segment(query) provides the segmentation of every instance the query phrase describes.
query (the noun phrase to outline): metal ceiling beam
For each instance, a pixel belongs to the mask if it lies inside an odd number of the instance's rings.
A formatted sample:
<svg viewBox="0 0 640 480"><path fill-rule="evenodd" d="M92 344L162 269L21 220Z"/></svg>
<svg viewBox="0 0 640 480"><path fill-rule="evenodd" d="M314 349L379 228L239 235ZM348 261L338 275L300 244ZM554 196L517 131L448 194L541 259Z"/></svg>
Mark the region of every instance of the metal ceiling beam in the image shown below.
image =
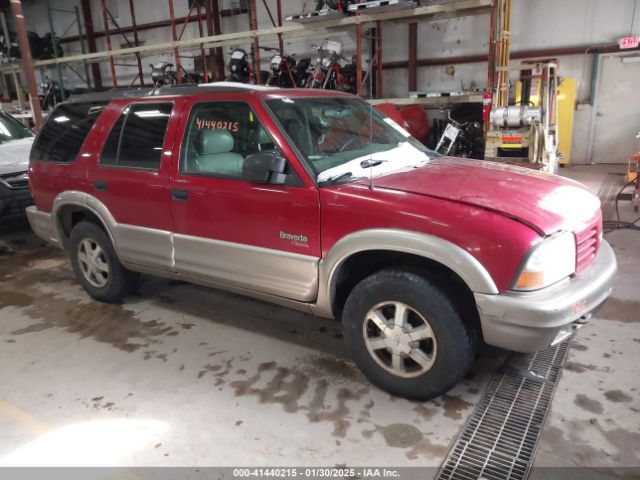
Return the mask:
<svg viewBox="0 0 640 480"><path fill-rule="evenodd" d="M618 43L614 44L608 44L586 45L579 46L529 50L511 52L510 59L542 58L570 55L578 55L602 53L612 53L620 51ZM425 59L418 59L416 63L417 67L425 67L487 62L489 58L487 54L481 54L477 55L453 56ZM407 60L386 62L382 65L385 70L400 69L406 69L410 66Z"/></svg>

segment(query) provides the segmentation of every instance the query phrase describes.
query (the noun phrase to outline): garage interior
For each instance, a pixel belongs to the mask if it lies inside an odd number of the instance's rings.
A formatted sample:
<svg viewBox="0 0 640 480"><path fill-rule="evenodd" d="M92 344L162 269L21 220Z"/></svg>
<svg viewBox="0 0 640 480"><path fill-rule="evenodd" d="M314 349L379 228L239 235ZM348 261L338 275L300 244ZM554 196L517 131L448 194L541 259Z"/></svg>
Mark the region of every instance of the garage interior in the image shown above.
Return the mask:
<svg viewBox="0 0 640 480"><path fill-rule="evenodd" d="M233 52L243 48L252 72L270 71L273 56L309 57L313 65L325 40L338 43L346 90L379 107L412 112L419 140L430 148L484 161L525 166L540 176L550 172L582 183L601 199L605 238L615 250L618 266L610 299L567 341L539 354L516 354L482 344L468 376L448 393L426 403L397 398L373 386L352 362L343 342L341 323L234 294L178 281L145 276L138 292L117 306L91 300L76 280L66 252L45 243L33 233L24 217L0 222L0 477L19 478L23 467L125 467L93 471L91 478L236 478L240 467L302 467L297 476L321 476L305 467L398 469L398 478L471 479L640 478L640 374L636 366L640 351L640 243L638 210L640 189L640 0L554 0L443 0L350 2L352 8L321 7L311 0L0 0L2 31L0 74L1 109L36 132L56 104L85 93L197 82L243 81L229 76ZM447 137L449 115L472 139ZM497 397L509 402L508 414L490 410ZM483 436L482 422L493 422L493 435ZM270 81L257 72L251 79L259 85ZM171 65L155 75L153 65ZM371 471L356 478L377 478Z"/></svg>

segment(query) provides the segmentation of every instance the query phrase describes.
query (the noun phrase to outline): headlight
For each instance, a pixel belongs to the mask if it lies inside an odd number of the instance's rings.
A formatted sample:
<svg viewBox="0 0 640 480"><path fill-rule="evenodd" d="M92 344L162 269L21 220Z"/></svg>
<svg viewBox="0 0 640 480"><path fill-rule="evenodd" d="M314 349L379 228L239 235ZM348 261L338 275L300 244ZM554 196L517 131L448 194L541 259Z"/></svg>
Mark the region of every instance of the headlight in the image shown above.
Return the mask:
<svg viewBox="0 0 640 480"><path fill-rule="evenodd" d="M527 291L537 290L553 284L573 274L576 268L576 250L574 236L569 232L562 232L543 241L532 249L514 284L514 290Z"/></svg>
<svg viewBox="0 0 640 480"><path fill-rule="evenodd" d="M330 67L332 62L331 58L327 57L324 57L322 60L322 66L326 68L328 68Z"/></svg>

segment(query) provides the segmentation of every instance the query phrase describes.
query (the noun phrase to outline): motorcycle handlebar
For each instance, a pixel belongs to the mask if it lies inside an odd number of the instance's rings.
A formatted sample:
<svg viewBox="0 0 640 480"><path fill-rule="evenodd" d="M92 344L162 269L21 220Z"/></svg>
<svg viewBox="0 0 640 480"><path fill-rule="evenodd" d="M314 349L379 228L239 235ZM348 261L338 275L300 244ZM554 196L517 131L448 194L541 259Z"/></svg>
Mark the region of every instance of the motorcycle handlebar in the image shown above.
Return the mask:
<svg viewBox="0 0 640 480"><path fill-rule="evenodd" d="M451 110L448 109L446 110L447 114L447 118L449 122L453 124L457 127L460 128L464 128L470 123L469 121L465 122L459 122L451 117Z"/></svg>

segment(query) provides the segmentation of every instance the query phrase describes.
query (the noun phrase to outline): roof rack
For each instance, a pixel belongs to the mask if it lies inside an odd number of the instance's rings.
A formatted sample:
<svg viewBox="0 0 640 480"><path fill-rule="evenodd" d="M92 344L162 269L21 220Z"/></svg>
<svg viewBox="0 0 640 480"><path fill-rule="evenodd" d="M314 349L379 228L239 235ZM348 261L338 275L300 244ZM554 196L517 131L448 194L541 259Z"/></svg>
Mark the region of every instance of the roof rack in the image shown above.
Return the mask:
<svg viewBox="0 0 640 480"><path fill-rule="evenodd" d="M120 98L132 98L148 96L156 89L148 88L132 88L128 89L112 89L107 91L94 93L72 94L65 103L77 103L100 102L106 102Z"/></svg>
<svg viewBox="0 0 640 480"><path fill-rule="evenodd" d="M123 98L139 98L155 96L162 96L183 95L198 94L210 92L236 92L259 91L266 91L277 90L277 87L262 86L223 81L225 82L215 82L204 84L185 84L155 88L142 88L114 89L102 92L72 95L67 102L74 103L101 102L108 102L112 100Z"/></svg>

